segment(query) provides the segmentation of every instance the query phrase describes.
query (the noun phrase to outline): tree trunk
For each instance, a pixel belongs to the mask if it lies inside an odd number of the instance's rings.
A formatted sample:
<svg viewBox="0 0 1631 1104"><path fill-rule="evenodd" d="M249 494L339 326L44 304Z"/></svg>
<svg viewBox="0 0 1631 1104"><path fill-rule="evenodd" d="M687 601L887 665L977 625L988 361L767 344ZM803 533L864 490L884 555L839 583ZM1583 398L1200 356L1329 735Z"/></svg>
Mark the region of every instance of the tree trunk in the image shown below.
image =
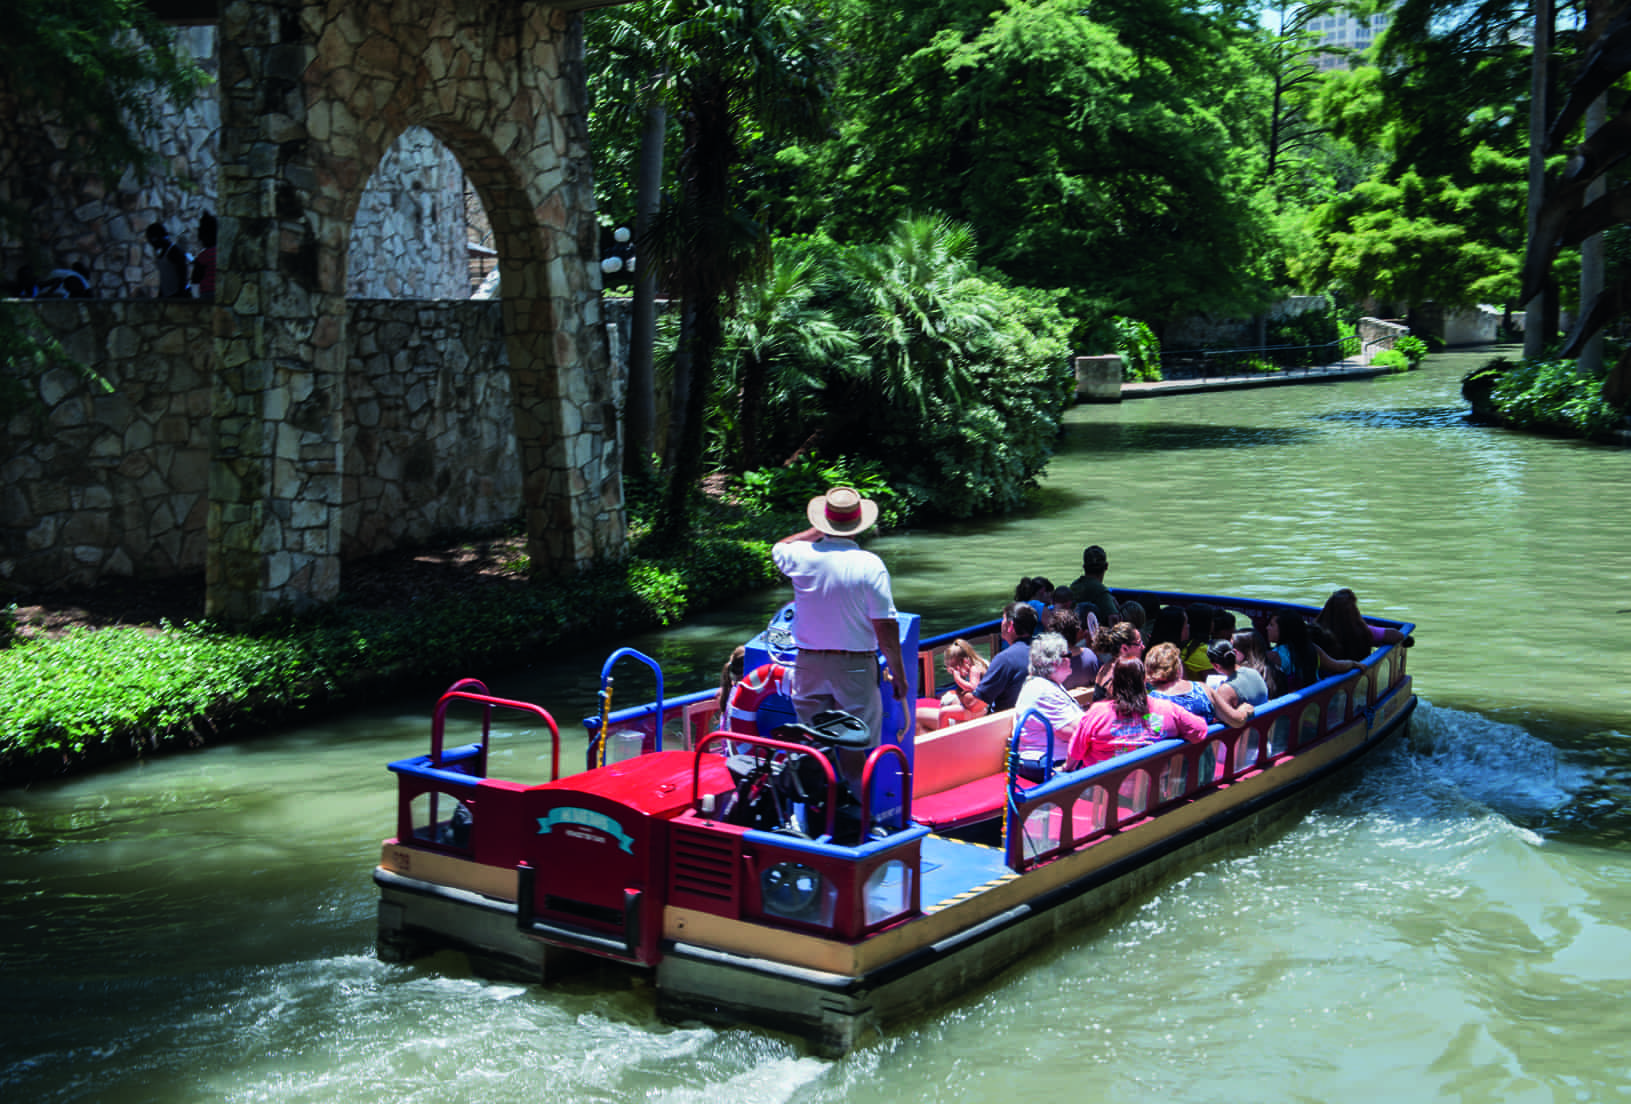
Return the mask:
<svg viewBox="0 0 1631 1104"><path fill-rule="evenodd" d="M1527 223L1527 251L1531 257L1545 245L1537 239L1540 212L1545 198L1545 144L1548 114L1547 106L1549 57L1553 26L1553 0L1534 0L1534 41L1532 54ZM1529 359L1540 359L1555 329L1556 315L1552 314L1552 329L1547 328L1547 293L1542 289L1525 306L1524 356ZM1550 286L1552 282L1549 278L1542 286Z"/></svg>
<svg viewBox="0 0 1631 1104"><path fill-rule="evenodd" d="M1604 236L1598 232L1581 243L1581 266L1578 325L1585 325L1591 316L1592 310L1603 290L1605 261ZM1594 379L1600 377L1604 370L1604 332L1599 326L1581 350L1577 363L1579 374ZM1587 138L1605 123L1607 115L1606 95L1600 95L1591 104L1586 115L1586 134ZM1582 203L1589 204L1607 194L1607 174L1602 174L1588 187Z"/></svg>
<svg viewBox="0 0 1631 1104"><path fill-rule="evenodd" d="M637 182L635 240L637 248L625 416L625 474L632 479L643 480L650 474L651 459L656 451L655 429L656 415L654 371L654 353L656 326L656 266L649 261L639 263L638 249L648 244L649 229L660 206L664 139L668 115L663 107L648 107L641 141Z"/></svg>

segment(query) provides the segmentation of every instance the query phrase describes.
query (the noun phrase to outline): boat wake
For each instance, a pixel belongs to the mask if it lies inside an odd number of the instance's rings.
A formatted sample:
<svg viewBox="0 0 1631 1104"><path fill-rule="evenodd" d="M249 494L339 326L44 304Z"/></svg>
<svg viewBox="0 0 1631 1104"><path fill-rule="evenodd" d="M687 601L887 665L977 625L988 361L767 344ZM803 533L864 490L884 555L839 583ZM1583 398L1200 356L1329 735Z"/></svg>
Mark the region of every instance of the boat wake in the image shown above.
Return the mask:
<svg viewBox="0 0 1631 1104"><path fill-rule="evenodd" d="M1590 771L1568 760L1556 746L1514 724L1492 720L1479 714L1435 706L1421 699L1414 714L1406 737L1389 747L1359 782L1335 801L1333 811L1383 812L1401 818L1479 815L1490 811L1521 827L1533 828L1571 802L1590 783Z"/></svg>

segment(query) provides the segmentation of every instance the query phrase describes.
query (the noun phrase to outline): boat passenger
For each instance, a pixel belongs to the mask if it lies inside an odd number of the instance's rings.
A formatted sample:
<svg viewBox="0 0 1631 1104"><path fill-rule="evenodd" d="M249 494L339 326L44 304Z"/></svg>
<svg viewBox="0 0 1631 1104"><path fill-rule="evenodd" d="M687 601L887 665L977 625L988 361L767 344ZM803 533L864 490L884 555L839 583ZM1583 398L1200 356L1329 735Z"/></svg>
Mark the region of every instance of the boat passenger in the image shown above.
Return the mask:
<svg viewBox="0 0 1631 1104"><path fill-rule="evenodd" d="M1233 611L1222 607L1216 607L1214 613L1211 634L1212 641L1222 640L1228 641L1236 630L1236 616Z"/></svg>
<svg viewBox="0 0 1631 1104"><path fill-rule="evenodd" d="M746 646L738 645L722 667L716 705L718 727L724 727L731 693L744 676Z"/></svg>
<svg viewBox="0 0 1631 1104"><path fill-rule="evenodd" d="M974 693L991 711L999 711L1013 707L1028 671L1030 642L1038 627L1036 611L1024 601L1014 601L1005 606L1000 633L1006 647L991 660Z"/></svg>
<svg viewBox="0 0 1631 1104"><path fill-rule="evenodd" d="M1141 659L1144 653L1143 641L1138 632L1129 622L1119 622L1095 634L1094 649L1100 662L1095 678L1096 700L1107 700L1111 695L1111 682L1114 666L1118 660L1130 658Z"/></svg>
<svg viewBox="0 0 1631 1104"><path fill-rule="evenodd" d="M1062 685L1068 690L1093 686L1100 666L1098 657L1093 649L1082 646L1082 635L1074 611L1055 611L1053 630L1065 638L1071 665L1071 672Z"/></svg>
<svg viewBox="0 0 1631 1104"><path fill-rule="evenodd" d="M1057 624L1058 618L1064 614L1069 614L1079 628L1083 622L1075 615L1076 605L1073 594L1068 587L1061 586L1053 589L1051 593L1051 607L1045 626L1051 631L1058 631ZM1089 614L1093 629L1098 623L1096 614Z"/></svg>
<svg viewBox="0 0 1631 1104"><path fill-rule="evenodd" d="M1211 665L1206 656L1206 648L1212 637L1212 628L1216 610L1210 603L1196 602L1186 607L1187 633L1180 648L1184 670L1188 677L1204 681L1205 677L1211 673Z"/></svg>
<svg viewBox="0 0 1631 1104"><path fill-rule="evenodd" d="M1179 646L1180 650L1188 638L1189 630L1187 614L1182 606L1170 605L1158 609L1149 627L1149 631L1142 634L1147 647L1151 648L1162 643L1171 643Z"/></svg>
<svg viewBox="0 0 1631 1104"><path fill-rule="evenodd" d="M1117 601L1103 582L1108 565L1107 554L1100 545L1088 545L1082 553L1082 575L1068 587L1077 603L1078 623L1087 624L1087 611L1083 607L1089 607L1101 625L1108 625L1127 618L1119 616Z"/></svg>
<svg viewBox="0 0 1631 1104"><path fill-rule="evenodd" d="M986 711L985 703L975 696L975 690L988 665L971 643L959 637L942 652L942 662L954 685L934 703L932 718L926 708L919 707L919 732L930 731L981 715Z"/></svg>
<svg viewBox="0 0 1631 1104"><path fill-rule="evenodd" d="M1066 641L1059 633L1043 632L1034 637L1029 652L1029 673L1022 685L1015 707L1016 724L1032 709L1046 718L1052 726L1051 744L1046 727L1034 717L1026 719L1019 735L1020 775L1036 782L1045 777L1045 762L1057 768L1063 765L1066 750L1083 715L1083 709L1061 684L1071 671Z"/></svg>
<svg viewBox="0 0 1631 1104"><path fill-rule="evenodd" d="M1044 629L1048 627L1051 617L1051 596L1053 587L1050 581L1044 577L1022 577L1015 588L1014 600L1028 604L1037 615L1039 627Z"/></svg>
<svg viewBox="0 0 1631 1104"><path fill-rule="evenodd" d="M1223 678L1218 684L1210 687L1215 719L1231 728L1241 728L1250 721L1257 707L1263 705L1269 698L1268 687L1262 676L1252 668L1241 665L1237 654L1230 640L1218 639L1208 647L1208 654L1216 672Z"/></svg>
<svg viewBox="0 0 1631 1104"><path fill-rule="evenodd" d="M1285 693L1284 680L1278 669L1268 658L1268 645L1263 633L1253 628L1238 630L1231 638L1231 644L1236 655L1237 669L1250 669L1256 672L1266 684L1269 698L1279 697Z"/></svg>
<svg viewBox="0 0 1631 1104"><path fill-rule="evenodd" d="M1204 684L1187 678L1187 673L1176 646L1169 643L1150 648L1144 657L1149 694L1172 701L1209 723L1213 718L1213 702Z"/></svg>
<svg viewBox="0 0 1631 1104"><path fill-rule="evenodd" d="M1266 627L1266 635L1271 647L1269 658L1278 665L1288 690L1299 690L1323 678L1357 670L1363 665L1358 661L1333 657L1312 640L1307 623L1297 614L1270 614Z"/></svg>
<svg viewBox="0 0 1631 1104"><path fill-rule="evenodd" d="M1147 619L1146 612L1142 604L1136 600L1130 599L1120 603L1118 616L1120 620L1132 625L1139 631L1141 638L1144 637Z"/></svg>
<svg viewBox="0 0 1631 1104"><path fill-rule="evenodd" d="M1206 725L1202 720L1173 702L1147 695L1144 664L1136 658L1119 659L1112 668L1111 698L1090 705L1078 727L1067 752L1067 768L1073 769L1103 761L1145 745L1176 736L1191 742L1201 742L1205 739Z"/></svg>
<svg viewBox="0 0 1631 1104"><path fill-rule="evenodd" d="M1316 623L1331 639L1327 649L1333 656L1353 660L1366 659L1375 645L1394 643L1410 646L1413 642L1397 629L1374 626L1366 622L1358 607L1355 593L1350 588L1339 588L1329 597L1316 619Z"/></svg>

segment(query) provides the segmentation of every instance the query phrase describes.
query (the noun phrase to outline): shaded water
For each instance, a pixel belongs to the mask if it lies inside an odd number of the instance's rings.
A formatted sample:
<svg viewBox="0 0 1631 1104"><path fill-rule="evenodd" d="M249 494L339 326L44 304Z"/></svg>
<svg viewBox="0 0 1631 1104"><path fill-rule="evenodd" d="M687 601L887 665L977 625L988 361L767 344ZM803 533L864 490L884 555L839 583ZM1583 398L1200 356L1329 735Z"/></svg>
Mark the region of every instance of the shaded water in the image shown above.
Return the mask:
<svg viewBox="0 0 1631 1104"><path fill-rule="evenodd" d="M1423 702L1411 731L1352 786L1285 833L1191 871L1107 921L1051 946L949 1009L832 1063L776 1036L657 1023L644 983L613 973L547 989L474 980L453 955L404 968L374 961L372 863L393 819L394 789L384 763L425 747L431 696L267 739L0 795L0 1092L8 1099L130 1101L942 1100L1399 1100L1631 1100L1631 1050L1621 1010L1631 968L1631 590L1626 584L1631 453L1465 426L1457 382L1481 356L1451 353L1404 377L1078 408L1035 510L995 523L895 535L875 543L895 574L897 600L938 630L994 612L1022 572L1071 581L1086 542L1110 550L1110 583L1317 601L1336 585L1354 585L1366 609L1419 623L1411 664ZM661 658L672 685L696 686L782 599L775 593L636 644ZM593 709L600 654L493 681L494 691L544 702L573 734L562 762L582 761L576 719ZM530 781L548 774L545 738L525 729L500 736L493 773ZM624 704L647 695L631 678Z"/></svg>

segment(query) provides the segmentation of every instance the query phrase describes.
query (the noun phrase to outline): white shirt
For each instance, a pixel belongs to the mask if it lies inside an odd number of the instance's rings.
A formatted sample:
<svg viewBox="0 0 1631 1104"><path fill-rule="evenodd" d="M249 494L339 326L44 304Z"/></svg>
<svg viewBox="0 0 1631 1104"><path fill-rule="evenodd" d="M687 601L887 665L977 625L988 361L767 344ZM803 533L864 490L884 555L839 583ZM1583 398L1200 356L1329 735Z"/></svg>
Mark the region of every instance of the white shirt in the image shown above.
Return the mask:
<svg viewBox="0 0 1631 1104"><path fill-rule="evenodd" d="M1084 711L1071 695L1058 684L1042 676L1030 675L1025 680L1014 708L1016 719L1023 717L1031 709L1045 717L1052 726L1053 739L1052 756L1055 760L1064 758L1072 728L1082 716ZM1041 751L1048 747L1047 731L1039 721L1032 719L1027 722L1020 738L1019 746L1021 751Z"/></svg>
<svg viewBox="0 0 1631 1104"><path fill-rule="evenodd" d="M784 541L772 547L774 565L792 582L795 594L794 641L802 649L872 652L878 645L873 620L893 619L896 615L888 572L880 558L845 538L825 536L816 541Z"/></svg>

